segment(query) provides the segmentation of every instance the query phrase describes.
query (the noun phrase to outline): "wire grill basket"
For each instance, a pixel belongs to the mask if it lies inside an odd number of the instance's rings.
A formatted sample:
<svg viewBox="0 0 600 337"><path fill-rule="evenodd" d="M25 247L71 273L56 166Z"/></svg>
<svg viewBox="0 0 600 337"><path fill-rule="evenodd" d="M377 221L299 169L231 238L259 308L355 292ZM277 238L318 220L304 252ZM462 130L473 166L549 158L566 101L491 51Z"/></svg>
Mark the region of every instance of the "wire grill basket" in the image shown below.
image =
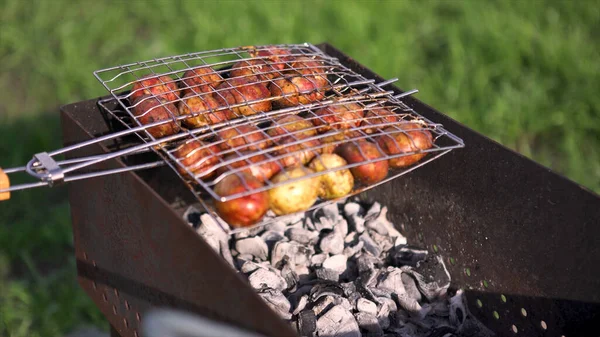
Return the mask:
<svg viewBox="0 0 600 337"><path fill-rule="evenodd" d="M354 188L343 196L318 200L311 209L357 194L405 174L465 144L438 124L423 117L402 101L402 97L418 92L414 90L396 96L383 88L396 79L378 83L355 72L311 44L295 44L236 47L180 55L138 62L95 71L94 75L110 94L109 98L98 102L100 106L122 125L123 130L49 153L37 154L27 167L5 170L8 174L22 169L41 180L37 183L13 187L8 190L47 185L115 172L109 171L74 175L77 171L109 159L152 151L160 157L161 161L134 166L129 169L143 169L168 164L185 183L209 213L215 215L213 202L225 202L265 191L304 179L384 161L391 163L389 172L377 180L363 183L356 179ZM53 157L71 150L128 134L136 134L142 143L103 155L57 162ZM325 153L331 153L351 144L356 158L336 167L328 167L322 159ZM218 184L232 175L237 176L243 185L241 191L224 195L216 192ZM306 173L293 178L287 174L292 167L302 167ZM318 172L306 168L312 161L320 162L325 169ZM250 183L243 172L251 172L260 183ZM364 149L364 141L378 154L371 157ZM263 218L259 225L264 225L275 216ZM235 232L228 226L220 221L226 231ZM271 179L276 175L283 175L287 179Z"/></svg>

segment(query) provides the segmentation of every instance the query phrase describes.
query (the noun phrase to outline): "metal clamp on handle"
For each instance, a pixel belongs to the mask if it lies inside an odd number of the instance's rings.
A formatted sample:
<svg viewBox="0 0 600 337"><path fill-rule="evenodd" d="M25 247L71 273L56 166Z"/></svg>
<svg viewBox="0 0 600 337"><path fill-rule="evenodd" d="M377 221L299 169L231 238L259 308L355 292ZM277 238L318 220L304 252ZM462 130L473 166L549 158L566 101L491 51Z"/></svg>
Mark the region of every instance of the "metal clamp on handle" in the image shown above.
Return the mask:
<svg viewBox="0 0 600 337"><path fill-rule="evenodd" d="M10 181L8 176L2 168L0 168L0 201L6 200L10 199L10 189L9 191L10 185Z"/></svg>
<svg viewBox="0 0 600 337"><path fill-rule="evenodd" d="M29 174L40 179L41 180L47 182L50 187L63 182L65 177L62 169L54 159L46 152L42 152L35 155L31 161L27 165L26 169ZM37 173L41 171L43 173Z"/></svg>

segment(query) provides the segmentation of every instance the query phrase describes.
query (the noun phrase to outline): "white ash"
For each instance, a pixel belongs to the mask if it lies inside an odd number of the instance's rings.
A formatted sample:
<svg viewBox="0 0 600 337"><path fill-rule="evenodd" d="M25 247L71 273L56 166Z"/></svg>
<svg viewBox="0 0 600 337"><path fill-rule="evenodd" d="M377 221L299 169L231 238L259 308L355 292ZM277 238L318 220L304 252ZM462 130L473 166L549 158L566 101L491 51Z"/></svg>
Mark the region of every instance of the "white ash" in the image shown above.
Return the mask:
<svg viewBox="0 0 600 337"><path fill-rule="evenodd" d="M289 302L281 291L269 288L263 288L258 291L258 295L283 319L289 320L293 317L290 313L291 306Z"/></svg>
<svg viewBox="0 0 600 337"><path fill-rule="evenodd" d="M267 260L268 256L268 247L264 240L259 237L253 236L255 237L250 237L241 239L236 241L235 246L236 251L240 254L248 254L253 256L262 261Z"/></svg>
<svg viewBox="0 0 600 337"><path fill-rule="evenodd" d="M364 246L364 242L360 241L359 242L352 246L351 247L348 243L347 246L344 248L343 253L343 254L349 258L357 254Z"/></svg>
<svg viewBox="0 0 600 337"><path fill-rule="evenodd" d="M274 245L279 241L287 241L287 238L280 232L279 232L272 230L268 230L264 232L263 232L260 237L267 245L269 251L271 251L272 250Z"/></svg>
<svg viewBox="0 0 600 337"><path fill-rule="evenodd" d="M333 270L325 268L320 268L315 271L315 275L318 279L326 281L329 281L338 282L340 278L340 273L337 272Z"/></svg>
<svg viewBox="0 0 600 337"><path fill-rule="evenodd" d="M295 241L302 244L313 244L317 240L319 235L318 232L305 229L301 227L293 227L286 230L285 234L291 241Z"/></svg>
<svg viewBox="0 0 600 337"><path fill-rule="evenodd" d="M323 253L318 253L320 254L316 254L311 257L311 267L316 268L321 267L323 263L329 256L329 254Z"/></svg>
<svg viewBox="0 0 600 337"><path fill-rule="evenodd" d="M342 219L342 216L339 211L339 207L338 204L333 203L324 206L321 208L315 211L314 214L319 215L321 214L335 223L336 222L341 219Z"/></svg>
<svg viewBox="0 0 600 337"><path fill-rule="evenodd" d="M293 312L292 314L295 315L297 315L306 308L306 306L308 303L308 295L303 295L300 299L296 305L296 307Z"/></svg>
<svg viewBox="0 0 600 337"><path fill-rule="evenodd" d="M220 242L223 241L227 242L228 239L226 233L224 233L218 224L210 215L206 214L202 214L200 218L201 221L197 229L197 231L214 250L220 253Z"/></svg>
<svg viewBox="0 0 600 337"><path fill-rule="evenodd" d="M238 256L238 260L240 260L241 266L239 269L242 273L247 274L249 274L260 268L269 270L267 269L269 268L261 264L256 263L250 260L246 260L239 257Z"/></svg>
<svg viewBox="0 0 600 337"><path fill-rule="evenodd" d="M354 215L358 215L363 212L363 209L359 203L355 202L349 202L351 203L346 203L343 207L344 216L348 218Z"/></svg>
<svg viewBox="0 0 600 337"><path fill-rule="evenodd" d="M275 221L268 224L264 227L265 231L271 231L283 234L287 228L288 224L280 220L276 221Z"/></svg>
<svg viewBox="0 0 600 337"><path fill-rule="evenodd" d="M344 246L344 237L340 232L336 231L331 231L324 236L320 241L319 246L320 250L324 253L339 254L343 252Z"/></svg>
<svg viewBox="0 0 600 337"><path fill-rule="evenodd" d="M321 316L321 314L326 312L335 305L336 301L335 297L331 295L327 295L320 297L314 301L312 308L313 311L317 317Z"/></svg>
<svg viewBox="0 0 600 337"><path fill-rule="evenodd" d="M348 200L303 214L280 217L265 226L249 229L227 237L221 225L210 216L191 208L184 214L185 218L215 251L244 276L262 299L283 319L297 329L299 336L320 337L354 337L430 336L433 330L436 336L494 336L491 332L469 313L463 293L459 291L454 297L449 296L450 276L441 257L419 247L409 246L407 240L387 218L388 208L377 203L366 205L354 200ZM266 216L275 218L273 213Z"/></svg>
<svg viewBox="0 0 600 337"><path fill-rule="evenodd" d="M340 216L338 219L334 228L334 232L335 231L341 234L342 238L344 238L348 235L349 231L349 228L347 220Z"/></svg>
<svg viewBox="0 0 600 337"><path fill-rule="evenodd" d="M265 269L259 268L250 274L248 278L250 284L254 289L258 289L269 288L281 291L287 288L287 284L286 280L279 275L274 272Z"/></svg>
<svg viewBox="0 0 600 337"><path fill-rule="evenodd" d="M245 238L254 237L263 231L263 229L259 227L254 227L256 228L251 228L238 232L233 235L236 240L240 240Z"/></svg>
<svg viewBox="0 0 600 337"><path fill-rule="evenodd" d="M333 307L329 310L317 320L317 336L338 337L360 337L361 335L358 324L352 313L341 305L338 305Z"/></svg>
<svg viewBox="0 0 600 337"><path fill-rule="evenodd" d="M377 257L381 255L381 249L377 243L371 238L367 232L365 232L360 235L359 239L364 245L364 249L373 256Z"/></svg>
<svg viewBox="0 0 600 337"><path fill-rule="evenodd" d="M330 257L325 260L322 264L323 268L332 270L337 272L341 274L346 270L347 264L347 258L346 256L342 254L338 254Z"/></svg>
<svg viewBox="0 0 600 337"><path fill-rule="evenodd" d="M356 309L360 312L371 313L369 314L376 315L377 313L377 305L373 302L363 298L359 298L357 301L356 305Z"/></svg>
<svg viewBox="0 0 600 337"><path fill-rule="evenodd" d="M383 336L383 330L380 324L378 319L375 314L364 312L359 312L354 315L359 326L362 330L367 332L369 336Z"/></svg>

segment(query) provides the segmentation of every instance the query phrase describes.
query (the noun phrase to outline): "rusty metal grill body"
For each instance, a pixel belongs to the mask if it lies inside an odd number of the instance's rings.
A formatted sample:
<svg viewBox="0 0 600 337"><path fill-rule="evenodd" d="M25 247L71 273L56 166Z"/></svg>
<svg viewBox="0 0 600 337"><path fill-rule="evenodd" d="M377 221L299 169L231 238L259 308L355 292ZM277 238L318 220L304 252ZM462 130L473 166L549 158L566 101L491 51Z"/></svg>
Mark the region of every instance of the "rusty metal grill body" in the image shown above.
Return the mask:
<svg viewBox="0 0 600 337"><path fill-rule="evenodd" d="M463 126L414 98L406 97L402 103L428 120L435 120L468 145L405 175L360 194L362 198L384 202L389 208L388 216L412 242L438 252L449 259L447 265L453 279L453 288L465 288L472 313L500 336L596 336L600 310L600 226L600 197ZM241 278L181 218L186 206L200 202L185 186L175 171L165 166L136 172L127 172L73 182L69 187L78 270L80 283L106 316L113 328L122 336L136 336L145 311L152 307L165 306L183 309L270 336L295 336L294 332L279 319ZM106 111L116 111L121 103L111 96L68 105L61 108L65 146L111 133L120 121ZM66 155L70 158L98 155L129 147L140 141L132 133L114 141L81 148ZM317 47L325 54L339 59L342 66L368 79L384 80L327 43ZM152 162L157 156L151 152L125 158L117 158L94 165L103 169L115 169ZM402 94L397 88L392 88L393 94Z"/></svg>

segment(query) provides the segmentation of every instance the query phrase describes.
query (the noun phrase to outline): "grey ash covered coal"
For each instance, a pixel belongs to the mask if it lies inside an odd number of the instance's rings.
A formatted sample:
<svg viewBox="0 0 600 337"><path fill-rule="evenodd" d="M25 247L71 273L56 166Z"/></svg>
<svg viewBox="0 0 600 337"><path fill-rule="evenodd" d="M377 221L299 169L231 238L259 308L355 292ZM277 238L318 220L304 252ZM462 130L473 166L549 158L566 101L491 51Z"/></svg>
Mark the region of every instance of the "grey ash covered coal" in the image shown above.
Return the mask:
<svg viewBox="0 0 600 337"><path fill-rule="evenodd" d="M191 208L185 216L210 245L237 270L245 276L250 284L267 304L303 336L335 337L432 336L493 336L493 334L470 315L461 291L449 296L450 277L441 256L408 245L407 241L387 218L387 209L378 203L363 205L356 201L347 201L295 216L290 216L260 228L254 228L228 237L208 214L199 215Z"/></svg>

